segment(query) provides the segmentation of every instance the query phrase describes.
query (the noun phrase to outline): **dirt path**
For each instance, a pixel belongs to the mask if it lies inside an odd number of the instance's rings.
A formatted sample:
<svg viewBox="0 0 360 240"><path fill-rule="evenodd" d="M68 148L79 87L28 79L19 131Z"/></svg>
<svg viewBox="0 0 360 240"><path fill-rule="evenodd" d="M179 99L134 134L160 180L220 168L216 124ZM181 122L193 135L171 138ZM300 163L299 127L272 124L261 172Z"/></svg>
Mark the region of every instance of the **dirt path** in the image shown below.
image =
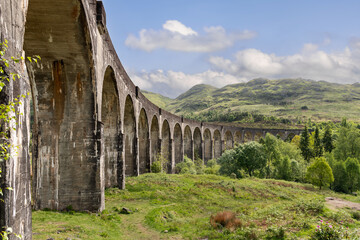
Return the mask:
<svg viewBox="0 0 360 240"><path fill-rule="evenodd" d="M330 197L328 197L325 199L327 204L331 209L336 210L338 209L347 207L354 210L360 211L360 203L357 203L353 202L338 198Z"/></svg>

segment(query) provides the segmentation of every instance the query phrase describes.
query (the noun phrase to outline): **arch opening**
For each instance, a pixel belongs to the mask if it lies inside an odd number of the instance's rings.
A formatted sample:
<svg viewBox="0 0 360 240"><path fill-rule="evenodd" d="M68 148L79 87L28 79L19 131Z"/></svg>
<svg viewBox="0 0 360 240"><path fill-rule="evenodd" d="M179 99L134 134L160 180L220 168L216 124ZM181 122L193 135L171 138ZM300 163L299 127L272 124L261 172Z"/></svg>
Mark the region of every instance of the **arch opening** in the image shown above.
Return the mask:
<svg viewBox="0 0 360 240"><path fill-rule="evenodd" d="M133 102L130 96L128 95L125 102L124 119L124 140L125 162L125 175L128 176L136 176L137 174L136 151L136 126L134 110Z"/></svg>
<svg viewBox="0 0 360 240"><path fill-rule="evenodd" d="M220 157L222 152L221 139L221 135L219 130L215 130L214 133L214 156L216 159Z"/></svg>
<svg viewBox="0 0 360 240"><path fill-rule="evenodd" d="M179 163L183 161L183 150L182 133L181 128L179 124L176 124L174 130L174 142L175 160L175 164Z"/></svg>
<svg viewBox="0 0 360 240"><path fill-rule="evenodd" d="M197 126L194 131L194 137L193 135L194 143L194 158L196 159L198 158L203 159L202 150L202 141L201 132L199 128Z"/></svg>
<svg viewBox="0 0 360 240"><path fill-rule="evenodd" d="M34 111L32 164L33 170L33 192L32 196L35 209L47 209L62 210L70 205L76 210L83 210L98 211L104 207L104 192L103 161L99 161L100 153L94 132L99 133L101 125L96 121L100 121L101 116L95 119L97 109L96 105L94 79L95 74L90 33L86 15L81 1L73 1L63 5L60 12L58 8L59 3L55 1L49 1L31 0L29 4L27 13L23 47L27 56L40 55L42 60L37 65L27 64L29 74ZM84 200L85 195L92 200ZM58 19L62 19L59 25Z"/></svg>
<svg viewBox="0 0 360 240"><path fill-rule="evenodd" d="M225 150L232 149L233 147L233 137L231 132L230 131L226 131L225 136L225 141L224 146L225 144Z"/></svg>
<svg viewBox="0 0 360 240"><path fill-rule="evenodd" d="M234 140L235 144L241 144L242 142L242 135L240 131L236 131L235 133L235 137Z"/></svg>
<svg viewBox="0 0 360 240"><path fill-rule="evenodd" d="M244 138L244 142L248 142L252 141L252 136L251 132L247 132L249 131L245 132Z"/></svg>
<svg viewBox="0 0 360 240"><path fill-rule="evenodd" d="M121 158L119 150L119 136L121 125L120 118L119 114L120 114L119 98L118 93L116 86L116 81L114 72L112 68L108 67L105 73L104 78L102 95L101 116L101 121L103 125L103 145L102 143L103 148L105 172L105 187L113 187L118 185L117 178L117 170L118 164Z"/></svg>
<svg viewBox="0 0 360 240"><path fill-rule="evenodd" d="M151 164L156 161L156 159L159 153L160 153L159 144L159 139L160 135L159 130L159 122L157 116L154 116L151 123L151 134L150 138L151 150L150 149L151 157Z"/></svg>
<svg viewBox="0 0 360 240"><path fill-rule="evenodd" d="M210 160L213 158L213 154L212 143L211 133L209 129L205 129L204 134L204 160L205 164Z"/></svg>
<svg viewBox="0 0 360 240"><path fill-rule="evenodd" d="M192 135L190 127L188 125L185 127L184 134L184 155L191 159L193 159L193 154L192 139Z"/></svg>
<svg viewBox="0 0 360 240"><path fill-rule="evenodd" d="M171 173L172 169L172 162L171 141L171 137L170 128L169 124L167 120L164 120L162 128L162 137L161 154L163 158L167 161L167 172L170 173Z"/></svg>
<svg viewBox="0 0 360 240"><path fill-rule="evenodd" d="M146 173L150 172L150 162L149 141L150 143L149 136L149 132L148 119L146 114L145 109L142 109L139 116L138 130L139 146L139 168L140 174Z"/></svg>

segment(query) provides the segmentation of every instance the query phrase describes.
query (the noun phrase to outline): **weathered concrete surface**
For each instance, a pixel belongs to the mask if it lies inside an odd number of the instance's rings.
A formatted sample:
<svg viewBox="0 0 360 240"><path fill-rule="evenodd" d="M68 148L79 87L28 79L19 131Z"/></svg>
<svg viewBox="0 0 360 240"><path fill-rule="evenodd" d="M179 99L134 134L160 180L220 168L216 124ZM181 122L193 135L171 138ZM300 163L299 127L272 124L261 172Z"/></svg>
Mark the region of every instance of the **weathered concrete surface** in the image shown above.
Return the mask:
<svg viewBox="0 0 360 240"><path fill-rule="evenodd" d="M28 240L31 236L29 138L31 130L33 134L33 207L37 209L48 208L58 210L71 206L77 210L101 211L105 206L104 197L104 187L114 187L125 188L125 176L136 176L150 171L150 167L160 153L168 159L168 173L174 173L175 164L183 161L184 154L190 158L199 157L206 161L220 156L225 149L231 148L237 143L258 139L268 132L285 138L291 134L300 134L299 130L246 129L198 122L182 118L165 111L152 104L131 81L118 58L106 28L106 16L101 2L93 0L0 0L1 36L10 40L11 55L21 55L24 49L27 56L39 55L43 58L39 64L27 64L27 73L24 63L20 69L8 69L23 73L23 80L12 84L9 88L9 100L19 93L25 93L31 90L34 108L34 125L30 131L30 109L29 98L19 110L23 113L15 132L11 132L11 141L20 146L19 154L6 163L6 176L2 180L4 184L13 187L15 191L5 193L5 203L1 209L1 224L13 227L15 231L22 234Z"/></svg>
<svg viewBox="0 0 360 240"><path fill-rule="evenodd" d="M2 197L3 202L0 202L0 227L12 227L14 232L22 235L24 239L31 239L31 209L30 176L30 160L29 153L30 131L30 123L29 119L30 113L30 100L23 100L23 104L17 107L16 112L23 115L18 117L16 123L12 122L9 127L16 127L16 130L9 131L10 143L19 147L16 154L16 148L11 149L11 157L7 162L2 162L1 187L5 193ZM7 59L11 56L18 57L23 56L23 43L25 16L27 9L27 1L19 1L0 0L0 35L1 41L8 40L9 48L6 55ZM25 94L30 91L30 85L27 76L25 64L22 62L18 64L12 64L6 70L7 74L12 73L18 73L22 75L21 79L14 82L10 82L6 90L7 95L5 98L2 91L1 104L12 101L20 94ZM8 186L14 190L7 190ZM2 122L1 126L4 130L4 125Z"/></svg>

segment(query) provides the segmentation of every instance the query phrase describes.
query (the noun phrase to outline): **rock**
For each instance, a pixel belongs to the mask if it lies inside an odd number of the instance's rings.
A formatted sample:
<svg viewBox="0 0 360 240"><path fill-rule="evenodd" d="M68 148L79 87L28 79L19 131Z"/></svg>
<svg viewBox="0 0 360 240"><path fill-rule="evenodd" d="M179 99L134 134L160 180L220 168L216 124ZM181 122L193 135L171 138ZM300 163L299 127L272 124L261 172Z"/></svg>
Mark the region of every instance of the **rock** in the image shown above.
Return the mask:
<svg viewBox="0 0 360 240"><path fill-rule="evenodd" d="M132 212L130 209L123 207L120 212L120 214L131 214Z"/></svg>

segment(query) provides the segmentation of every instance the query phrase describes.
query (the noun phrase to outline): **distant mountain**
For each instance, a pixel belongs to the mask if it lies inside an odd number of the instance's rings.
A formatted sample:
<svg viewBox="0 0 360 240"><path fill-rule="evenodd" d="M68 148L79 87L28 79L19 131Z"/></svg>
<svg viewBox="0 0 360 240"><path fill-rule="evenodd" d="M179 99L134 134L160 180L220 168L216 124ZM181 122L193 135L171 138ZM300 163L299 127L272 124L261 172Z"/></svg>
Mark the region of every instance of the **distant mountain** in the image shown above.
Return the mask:
<svg viewBox="0 0 360 240"><path fill-rule="evenodd" d="M169 111L180 115L193 114L202 114L210 111L223 112L229 111L234 112L247 112L279 117L288 119L305 121L309 118L316 121L332 120L339 121L344 117L359 122L360 116L360 83L350 85L331 83L323 81L316 81L300 79L282 79L278 80L258 79L254 80L244 83L229 85L219 89L205 84L197 85L174 99L165 98L160 95L147 92L143 93L151 101Z"/></svg>

